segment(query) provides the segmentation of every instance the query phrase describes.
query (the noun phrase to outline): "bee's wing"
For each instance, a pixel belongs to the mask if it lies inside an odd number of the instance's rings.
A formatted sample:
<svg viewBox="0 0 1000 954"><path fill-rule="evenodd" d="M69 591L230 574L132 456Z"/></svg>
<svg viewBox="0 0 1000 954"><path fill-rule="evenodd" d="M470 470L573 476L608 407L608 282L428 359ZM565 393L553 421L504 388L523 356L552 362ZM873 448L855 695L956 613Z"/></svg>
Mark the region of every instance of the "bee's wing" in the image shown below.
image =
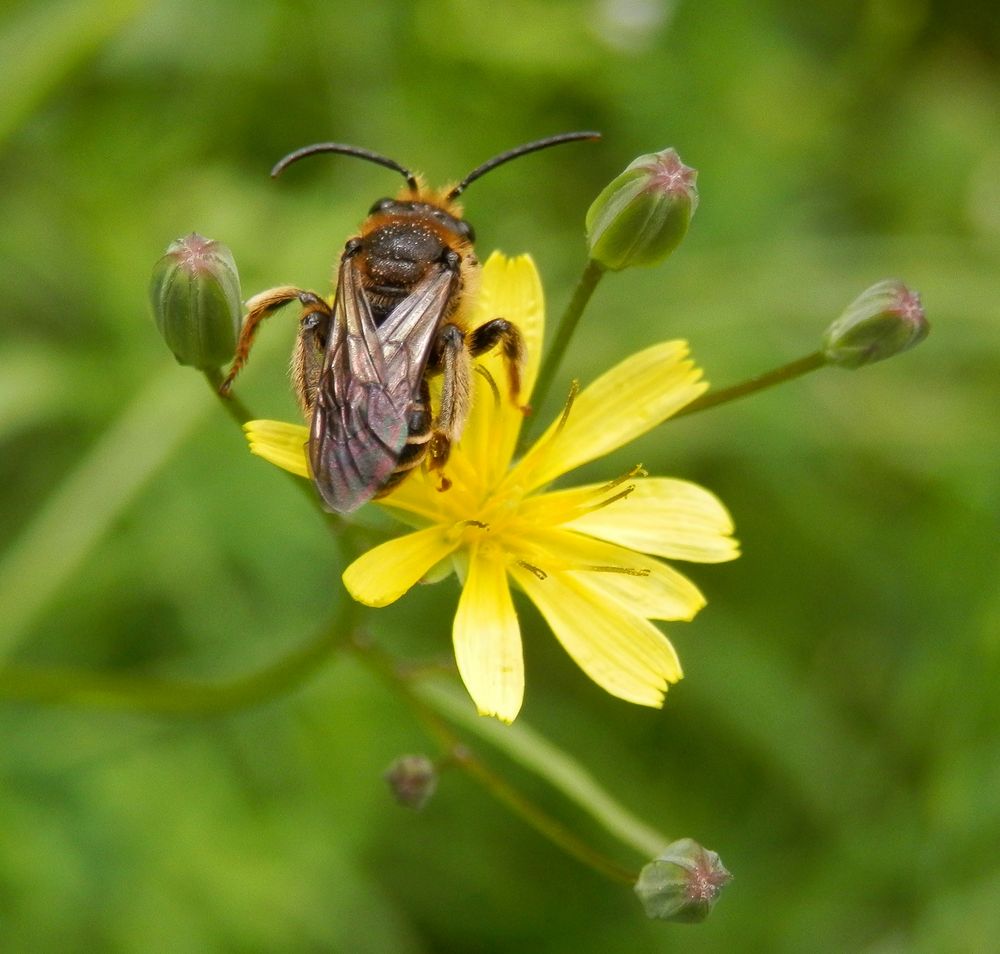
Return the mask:
<svg viewBox="0 0 1000 954"><path fill-rule="evenodd" d="M434 276L420 284L390 315L382 327L390 326L392 337L386 341L381 328L377 330L359 276L349 257L340 263L331 334L317 388L310 430L309 459L314 481L325 503L337 512L352 512L370 499L392 474L407 440L409 410L423 373L441 310L434 313L427 310L440 296L428 295L428 285L438 286ZM444 293L445 302L450 281L449 274ZM415 335L416 341L404 340L408 334Z"/></svg>
<svg viewBox="0 0 1000 954"><path fill-rule="evenodd" d="M386 385L386 362L359 276L349 257L345 256L340 264L331 331L316 390L308 449L313 478L325 503L337 512L350 512L361 506L390 475L407 438L406 414L394 402Z"/></svg>
<svg viewBox="0 0 1000 954"><path fill-rule="evenodd" d="M399 401L407 403L407 410L418 393L434 340L452 292L453 273L439 265L417 285L408 297L396 306L377 331L382 346L388 373L387 383L392 393Z"/></svg>

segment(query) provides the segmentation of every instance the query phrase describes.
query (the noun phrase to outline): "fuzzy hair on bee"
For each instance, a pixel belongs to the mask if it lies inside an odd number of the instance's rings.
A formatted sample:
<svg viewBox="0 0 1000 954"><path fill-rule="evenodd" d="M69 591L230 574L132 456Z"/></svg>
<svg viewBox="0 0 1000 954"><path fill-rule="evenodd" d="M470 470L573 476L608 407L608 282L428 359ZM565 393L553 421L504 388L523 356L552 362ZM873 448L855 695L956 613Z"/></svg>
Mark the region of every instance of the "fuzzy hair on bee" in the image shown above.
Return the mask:
<svg viewBox="0 0 1000 954"><path fill-rule="evenodd" d="M480 268L474 249L475 234L457 199L472 181L511 159L562 143L599 138L595 132L571 132L531 142L502 153L477 167L457 184L437 191L396 161L362 148L338 143L319 143L292 152L275 165L272 177L306 156L339 152L396 170L406 181L396 197L376 200L357 234L347 240L338 263L332 304L317 293L290 285L275 287L250 298L232 366L219 391L226 395L247 359L262 320L295 300L302 310L290 369L293 387L309 428L307 456L313 481L326 507L347 514L374 498L386 495L420 464L439 473L439 488L450 486L442 471L469 415L473 359L500 347L506 374L508 399L518 407L524 351L522 336L513 324L499 316L471 328L469 318L478 288ZM440 397L433 408L428 378L441 375Z"/></svg>

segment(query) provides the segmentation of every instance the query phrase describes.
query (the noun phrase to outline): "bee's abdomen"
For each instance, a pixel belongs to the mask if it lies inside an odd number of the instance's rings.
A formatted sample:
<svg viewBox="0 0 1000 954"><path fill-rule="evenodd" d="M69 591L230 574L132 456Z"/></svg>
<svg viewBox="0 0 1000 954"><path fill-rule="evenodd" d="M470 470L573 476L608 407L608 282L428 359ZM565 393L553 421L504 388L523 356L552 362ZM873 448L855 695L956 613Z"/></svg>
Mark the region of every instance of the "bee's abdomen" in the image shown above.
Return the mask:
<svg viewBox="0 0 1000 954"><path fill-rule="evenodd" d="M426 454L431 436L431 416L429 404L429 393L425 380L421 389L421 396L414 404L407 420L408 432L407 440L400 454L394 470L375 496L381 497L391 492L416 467L422 462Z"/></svg>

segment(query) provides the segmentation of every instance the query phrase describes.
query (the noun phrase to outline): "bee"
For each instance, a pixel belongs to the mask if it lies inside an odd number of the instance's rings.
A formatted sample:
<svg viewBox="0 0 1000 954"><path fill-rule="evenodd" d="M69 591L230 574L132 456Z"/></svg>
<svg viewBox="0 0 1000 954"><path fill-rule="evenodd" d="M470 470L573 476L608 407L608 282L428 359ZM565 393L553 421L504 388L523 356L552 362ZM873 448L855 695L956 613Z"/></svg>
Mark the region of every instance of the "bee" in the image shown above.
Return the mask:
<svg viewBox="0 0 1000 954"><path fill-rule="evenodd" d="M300 159L322 153L338 153L370 161L401 173L406 183L396 197L376 200L358 234L348 239L339 260L333 304L315 292L292 286L276 287L251 297L231 368L219 391L226 395L246 361L261 322L283 306L298 301L301 312L291 371L294 390L309 427L307 457L313 482L328 509L349 514L371 499L390 493L418 464L440 472L461 435L470 407L472 359L500 347L506 373L509 398L518 407L524 351L522 336L513 324L499 316L471 329L467 318L481 271L474 250L474 231L456 200L471 183L498 166L520 156L566 142L600 138L595 132L572 132L531 142L497 155L476 168L455 185L437 191L427 187L421 178L392 159L359 147L337 143L317 143L292 152L273 166L272 178ZM433 409L428 378L441 374L440 398ZM449 486L442 473L439 485L443 491Z"/></svg>

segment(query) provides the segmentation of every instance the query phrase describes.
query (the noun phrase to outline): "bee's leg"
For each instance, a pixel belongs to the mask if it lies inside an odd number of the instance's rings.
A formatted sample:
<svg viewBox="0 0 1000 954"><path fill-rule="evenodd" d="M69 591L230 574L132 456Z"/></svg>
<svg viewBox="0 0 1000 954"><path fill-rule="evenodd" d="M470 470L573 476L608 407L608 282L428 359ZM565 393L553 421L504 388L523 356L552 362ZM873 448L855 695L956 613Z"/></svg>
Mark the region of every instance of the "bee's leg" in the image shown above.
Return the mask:
<svg viewBox="0 0 1000 954"><path fill-rule="evenodd" d="M293 389L305 418L311 418L315 403L316 393L321 376L333 318L333 313L324 301L318 305L303 305L296 342L290 365L290 371Z"/></svg>
<svg viewBox="0 0 1000 954"><path fill-rule="evenodd" d="M515 405L519 405L522 371L525 361L525 349L523 337L517 327L505 319L497 318L487 322L470 332L467 337L468 350L472 357L477 357L490 351L499 344L502 348L502 356L507 370L510 399ZM522 405L522 410L527 411Z"/></svg>
<svg viewBox="0 0 1000 954"><path fill-rule="evenodd" d="M439 411L435 422L428 449L429 465L432 469L439 469L445 464L450 453L451 445L459 439L469 412L471 383L471 359L465 334L457 325L445 324L440 331L429 364L431 370L440 370L442 374L442 387Z"/></svg>
<svg viewBox="0 0 1000 954"><path fill-rule="evenodd" d="M260 324L266 318L285 305L295 300L301 303L305 315L316 311L329 317L331 312L330 307L322 297L312 292L291 286L281 286L258 294L247 301L247 311L231 368L219 389L220 393L224 395L228 394L236 377L245 364Z"/></svg>

